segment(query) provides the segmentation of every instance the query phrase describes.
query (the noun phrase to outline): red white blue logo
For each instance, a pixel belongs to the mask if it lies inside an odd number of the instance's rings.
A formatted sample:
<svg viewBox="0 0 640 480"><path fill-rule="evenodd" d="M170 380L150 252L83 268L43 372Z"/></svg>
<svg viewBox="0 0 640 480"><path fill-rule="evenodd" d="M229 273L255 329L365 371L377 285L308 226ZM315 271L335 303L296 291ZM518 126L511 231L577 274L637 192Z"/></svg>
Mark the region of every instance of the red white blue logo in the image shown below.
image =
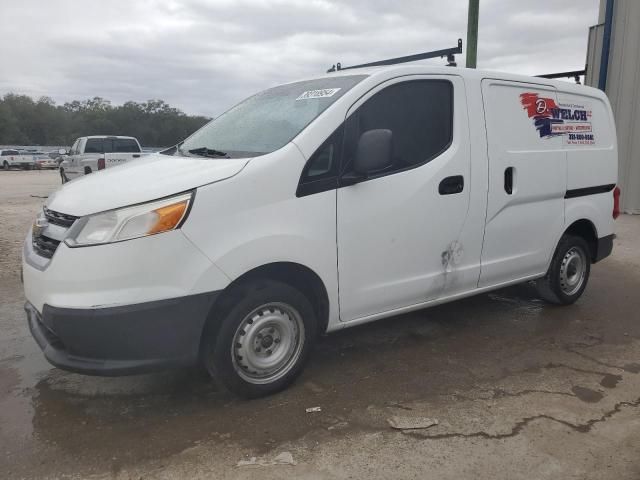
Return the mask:
<svg viewBox="0 0 640 480"><path fill-rule="evenodd" d="M552 98L542 97L537 93L529 92L520 94L520 101L523 108L532 121L541 138L549 138L559 136L564 136L567 144L574 144L578 145L595 143L591 122L592 112L585 105L568 104L557 102Z"/></svg>

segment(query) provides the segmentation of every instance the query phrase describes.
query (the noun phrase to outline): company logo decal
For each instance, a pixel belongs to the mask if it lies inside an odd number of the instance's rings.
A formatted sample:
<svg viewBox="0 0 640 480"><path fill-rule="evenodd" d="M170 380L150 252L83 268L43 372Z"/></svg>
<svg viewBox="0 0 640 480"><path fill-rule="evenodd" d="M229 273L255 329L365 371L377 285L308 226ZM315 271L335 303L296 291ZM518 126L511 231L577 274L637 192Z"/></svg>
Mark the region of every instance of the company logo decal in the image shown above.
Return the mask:
<svg viewBox="0 0 640 480"><path fill-rule="evenodd" d="M592 145L596 143L592 128L592 111L585 105L558 103L552 98L540 97L538 93L528 93L520 94L520 100L523 108L539 133L540 138L548 138L562 136L568 145Z"/></svg>

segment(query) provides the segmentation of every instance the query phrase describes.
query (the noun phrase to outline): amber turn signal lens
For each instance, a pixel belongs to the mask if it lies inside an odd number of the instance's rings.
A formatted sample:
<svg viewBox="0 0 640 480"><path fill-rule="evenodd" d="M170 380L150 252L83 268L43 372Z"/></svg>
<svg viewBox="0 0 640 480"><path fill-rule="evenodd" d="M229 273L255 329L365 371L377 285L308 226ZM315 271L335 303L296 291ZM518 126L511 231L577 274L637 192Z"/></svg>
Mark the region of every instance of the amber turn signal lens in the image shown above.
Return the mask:
<svg viewBox="0 0 640 480"><path fill-rule="evenodd" d="M174 229L178 225L185 215L189 202L190 201L186 200L181 202L156 209L154 212L157 216L155 224L149 229L148 234L154 234Z"/></svg>

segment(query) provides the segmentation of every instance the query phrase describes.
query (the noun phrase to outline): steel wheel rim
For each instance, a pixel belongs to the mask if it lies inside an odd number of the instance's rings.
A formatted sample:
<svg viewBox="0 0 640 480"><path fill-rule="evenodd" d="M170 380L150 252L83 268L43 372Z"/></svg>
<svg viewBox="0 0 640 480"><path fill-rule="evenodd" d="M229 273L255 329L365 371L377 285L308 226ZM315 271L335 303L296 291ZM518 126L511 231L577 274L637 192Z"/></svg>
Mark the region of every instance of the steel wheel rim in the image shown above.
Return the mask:
<svg viewBox="0 0 640 480"><path fill-rule="evenodd" d="M302 351L305 336L304 325L302 318L298 311L291 306L283 303L268 303L255 309L245 316L236 331L231 348L233 366L237 374L246 381L253 384L265 384L274 382L286 375L296 364Z"/></svg>
<svg viewBox="0 0 640 480"><path fill-rule="evenodd" d="M586 269L587 261L586 254L580 249L576 247L573 247L568 250L563 259L560 270L560 286L562 291L567 295L572 295L579 291L583 284L586 274Z"/></svg>

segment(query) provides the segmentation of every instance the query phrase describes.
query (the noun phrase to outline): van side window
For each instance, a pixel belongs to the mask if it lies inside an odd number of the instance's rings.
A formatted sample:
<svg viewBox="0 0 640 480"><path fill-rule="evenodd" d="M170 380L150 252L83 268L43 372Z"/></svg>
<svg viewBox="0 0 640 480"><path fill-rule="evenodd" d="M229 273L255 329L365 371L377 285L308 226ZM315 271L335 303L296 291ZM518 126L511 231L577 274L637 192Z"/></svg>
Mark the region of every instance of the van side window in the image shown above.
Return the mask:
<svg viewBox="0 0 640 480"><path fill-rule="evenodd" d="M299 197L337 188L337 180L342 146L343 130L342 124L314 153L307 162L302 172L298 187L296 194Z"/></svg>
<svg viewBox="0 0 640 480"><path fill-rule="evenodd" d="M426 163L438 156L448 148L452 141L453 129L453 86L448 80L413 80L392 85L378 92L361 106L346 120L344 158L347 172L354 157L358 141L362 133L374 129L390 129L393 134L393 166L385 171L384 175L416 167Z"/></svg>
<svg viewBox="0 0 640 480"><path fill-rule="evenodd" d="M85 146L84 153L103 153L103 139L94 138L92 139L88 139Z"/></svg>

